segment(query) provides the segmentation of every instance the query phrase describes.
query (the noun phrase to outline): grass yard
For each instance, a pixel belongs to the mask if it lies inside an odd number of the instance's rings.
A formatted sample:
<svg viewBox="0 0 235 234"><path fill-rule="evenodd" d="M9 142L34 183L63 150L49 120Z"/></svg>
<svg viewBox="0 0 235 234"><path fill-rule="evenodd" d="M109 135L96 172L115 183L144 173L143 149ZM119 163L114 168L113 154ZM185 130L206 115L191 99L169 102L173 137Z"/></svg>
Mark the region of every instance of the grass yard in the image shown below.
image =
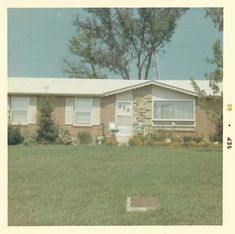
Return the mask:
<svg viewBox="0 0 235 234"><path fill-rule="evenodd" d="M222 225L222 150L161 147L157 146L149 147L125 147L98 145L89 145L67 146L60 145L36 146L21 146L9 146L8 181L8 225L15 225ZM125 208L126 199L130 196L157 196L161 204L161 209L153 211L126 213Z"/></svg>

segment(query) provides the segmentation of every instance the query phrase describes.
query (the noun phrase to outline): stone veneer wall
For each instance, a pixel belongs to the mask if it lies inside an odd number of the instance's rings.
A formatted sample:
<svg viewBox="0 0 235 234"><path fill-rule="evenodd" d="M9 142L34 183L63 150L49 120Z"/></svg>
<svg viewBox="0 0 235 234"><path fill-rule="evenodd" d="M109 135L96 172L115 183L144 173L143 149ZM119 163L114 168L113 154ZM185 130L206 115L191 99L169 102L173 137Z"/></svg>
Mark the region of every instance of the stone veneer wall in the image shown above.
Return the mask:
<svg viewBox="0 0 235 234"><path fill-rule="evenodd" d="M148 135L149 133L153 133L160 130L161 129L157 129L152 126L152 88L153 87L149 86L148 87L138 88L140 89L135 89L133 92L133 135L136 135L138 123L144 123L145 127L145 134ZM215 125L209 120L208 115L204 112L206 111L201 110L196 100L196 117L195 115L196 129L194 130L165 130L167 135L167 133L168 133L173 136L177 136L190 135L198 134L199 136L203 136L205 140L209 141L209 136L213 135L215 132Z"/></svg>
<svg viewBox="0 0 235 234"><path fill-rule="evenodd" d="M152 117L152 87L150 86L146 86L148 87L139 88L134 90L133 93L133 134L135 135L137 132L138 123L144 123L145 127L145 132L147 135L150 130L151 132L152 125L151 121Z"/></svg>

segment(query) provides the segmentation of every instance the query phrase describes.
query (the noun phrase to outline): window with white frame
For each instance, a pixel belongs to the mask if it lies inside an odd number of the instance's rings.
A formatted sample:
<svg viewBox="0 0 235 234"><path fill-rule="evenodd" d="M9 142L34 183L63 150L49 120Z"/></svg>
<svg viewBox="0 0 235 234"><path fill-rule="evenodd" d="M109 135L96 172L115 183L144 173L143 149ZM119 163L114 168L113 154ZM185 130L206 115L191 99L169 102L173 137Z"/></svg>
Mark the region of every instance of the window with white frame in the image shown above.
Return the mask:
<svg viewBox="0 0 235 234"><path fill-rule="evenodd" d="M194 120L194 104L193 100L180 100L168 101L170 100L164 101L160 100L158 101L154 101L154 119L159 120Z"/></svg>
<svg viewBox="0 0 235 234"><path fill-rule="evenodd" d="M11 122L14 124L27 124L28 122L28 114L29 98L27 97L12 97L11 100Z"/></svg>
<svg viewBox="0 0 235 234"><path fill-rule="evenodd" d="M92 120L91 121L92 109L92 99L90 98L75 98L74 118L74 124L79 125L90 125Z"/></svg>
<svg viewBox="0 0 235 234"><path fill-rule="evenodd" d="M153 105L153 124L159 127L173 127L186 128L190 128L194 127L195 123L195 110L194 100L154 100Z"/></svg>

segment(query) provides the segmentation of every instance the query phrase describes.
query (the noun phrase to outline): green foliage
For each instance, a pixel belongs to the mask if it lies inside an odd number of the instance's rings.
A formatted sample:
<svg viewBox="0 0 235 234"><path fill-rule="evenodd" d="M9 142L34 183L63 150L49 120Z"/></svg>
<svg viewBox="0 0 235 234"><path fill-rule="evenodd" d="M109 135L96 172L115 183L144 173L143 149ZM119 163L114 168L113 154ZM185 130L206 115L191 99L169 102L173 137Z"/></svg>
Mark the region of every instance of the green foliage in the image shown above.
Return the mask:
<svg viewBox="0 0 235 234"><path fill-rule="evenodd" d="M163 141L167 138L171 138L171 134L167 133L163 130L158 130L156 131L149 136L155 141Z"/></svg>
<svg viewBox="0 0 235 234"><path fill-rule="evenodd" d="M219 31L223 31L223 8L207 8L206 11L206 15L204 16L209 17L210 17L213 22L215 26Z"/></svg>
<svg viewBox="0 0 235 234"><path fill-rule="evenodd" d="M216 41L213 45L213 58L206 58L207 63L212 64L210 65L215 65L216 67L214 71L209 73L206 73L205 76L206 79L209 80L209 85L210 87L213 91L213 95L222 95L222 91L220 90L219 83L223 81L223 52L221 42L220 40L216 40Z"/></svg>
<svg viewBox="0 0 235 234"><path fill-rule="evenodd" d="M36 142L36 140L35 139L31 137L28 137L24 139L23 144L26 146L30 146L35 144Z"/></svg>
<svg viewBox="0 0 235 234"><path fill-rule="evenodd" d="M220 39L216 41L213 45L213 58L206 58L206 62L214 66L215 66L215 71L205 74L205 78L209 81L209 86L211 89L214 97L207 98L207 94L206 94L205 90L201 90L198 86L195 81L192 80L192 84L196 93L198 94L198 103L201 108L206 111L211 121L215 124L216 128L215 135L211 137L221 142L223 141L223 93L220 87L221 82L222 84L223 78L223 51ZM219 31L223 31L223 8L207 8L205 16L211 18L215 26Z"/></svg>
<svg viewBox="0 0 235 234"><path fill-rule="evenodd" d="M204 139L203 136L200 136L196 134L197 135L189 135L185 136L187 135L182 136L181 141L181 145L184 146L192 146L203 145L200 143L204 143Z"/></svg>
<svg viewBox="0 0 235 234"><path fill-rule="evenodd" d="M62 144L68 145L73 143L74 142L74 138L71 135L68 129L61 129L59 133L57 139L56 137L56 142Z"/></svg>
<svg viewBox="0 0 235 234"><path fill-rule="evenodd" d="M195 91L198 95L198 103L201 108L206 111L211 121L215 124L216 128L215 138L216 137L221 143L223 139L223 93L220 87L221 84L223 80L223 52L221 44L222 43L218 40L214 43L213 48L213 58L206 58L206 61L210 64L215 66L216 67L214 71L209 73L205 74L205 78L210 81L209 82L209 87L211 88L213 95L208 97L204 89L202 91L194 80L192 80L192 84Z"/></svg>
<svg viewBox="0 0 235 234"><path fill-rule="evenodd" d="M131 79L131 68L137 70L138 79L148 79L151 69L155 69L154 64L155 53L163 48L171 39L177 25L177 21L185 12L187 8L100 8L84 9L87 15L86 19L77 16L73 23L78 35L72 37L69 43L69 48L70 52L79 58L78 64L64 59L64 72L69 74L71 77L100 78L107 78L107 74L111 73L118 76L123 79Z"/></svg>
<svg viewBox="0 0 235 234"><path fill-rule="evenodd" d="M56 139L58 136L58 130L54 123L52 119L51 114L55 107L55 98L50 96L44 96L39 98L38 107L39 112L40 110L39 127L37 131L37 141L41 143L54 143Z"/></svg>
<svg viewBox="0 0 235 234"><path fill-rule="evenodd" d="M129 139L129 145L149 145L166 146L168 145L177 147L182 146L198 146L203 143L203 147L204 145L204 141L203 137L196 134L194 135L185 135L181 137L181 140L175 137L175 139L170 133L168 134L164 131L159 131L159 135L155 134L153 134L150 136L134 136ZM166 142L167 137L168 138L172 140L170 142Z"/></svg>
<svg viewBox="0 0 235 234"><path fill-rule="evenodd" d="M140 137L138 136L134 136L130 138L128 142L130 146L131 145L142 145L142 141Z"/></svg>
<svg viewBox="0 0 235 234"><path fill-rule="evenodd" d="M111 137L106 137L104 141L104 144L109 145L118 145L118 142L115 136L109 136Z"/></svg>
<svg viewBox="0 0 235 234"><path fill-rule="evenodd" d="M20 128L19 126L8 125L8 145L15 145L20 144L24 141L24 137L21 135Z"/></svg>
<svg viewBox="0 0 235 234"><path fill-rule="evenodd" d="M78 134L78 137L80 144L91 144L93 141L90 133L88 132L82 132Z"/></svg>
<svg viewBox="0 0 235 234"><path fill-rule="evenodd" d="M128 142L130 146L131 145L155 145L157 140L151 136L134 136L130 138ZM164 142L160 142L163 143L164 145Z"/></svg>

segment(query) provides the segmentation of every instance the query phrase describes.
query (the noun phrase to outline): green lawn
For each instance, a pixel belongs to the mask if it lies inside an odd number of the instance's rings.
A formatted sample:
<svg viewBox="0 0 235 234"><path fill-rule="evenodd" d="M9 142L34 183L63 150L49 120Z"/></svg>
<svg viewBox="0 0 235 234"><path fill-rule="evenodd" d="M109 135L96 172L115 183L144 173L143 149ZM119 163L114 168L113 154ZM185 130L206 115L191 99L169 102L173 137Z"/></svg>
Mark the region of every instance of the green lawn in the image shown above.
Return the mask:
<svg viewBox="0 0 235 234"><path fill-rule="evenodd" d="M158 147L160 146L146 147L136 147L93 145L65 146L61 145L37 146L21 146L9 146L8 205L8 225L15 225L185 225L189 224L200 225L222 225L222 150ZM161 204L161 210L143 212L125 213L126 198L130 196L157 196Z"/></svg>

